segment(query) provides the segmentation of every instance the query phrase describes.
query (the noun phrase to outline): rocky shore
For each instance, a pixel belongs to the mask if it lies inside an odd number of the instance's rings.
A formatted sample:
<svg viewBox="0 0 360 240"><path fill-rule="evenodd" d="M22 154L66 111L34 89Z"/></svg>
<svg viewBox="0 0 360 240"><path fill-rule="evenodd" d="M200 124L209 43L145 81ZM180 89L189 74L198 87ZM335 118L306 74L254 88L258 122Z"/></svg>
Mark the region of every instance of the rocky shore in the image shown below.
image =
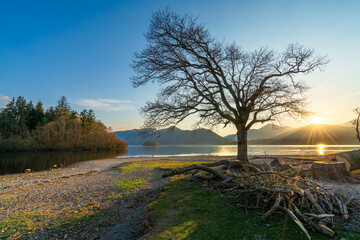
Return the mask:
<svg viewBox="0 0 360 240"><path fill-rule="evenodd" d="M9 231L9 224L16 225L17 218L21 221L39 219L44 224L40 226L37 222L30 222L38 229L34 232L30 228L28 232L30 239L109 239L110 235L112 239L137 239L144 229L141 223L148 203L154 200L167 180L161 178L162 171L138 171L123 173L117 168L123 164L131 162L154 160L169 160L170 158L118 158L112 159L94 160L75 164L67 167L45 171L6 175L0 176L0 234ZM138 179L146 179L147 183L134 193L128 194L124 197L118 198L119 190L115 185L115 181ZM69 227L63 218L73 221L76 226L69 232ZM17 232L1 235L13 239L18 238ZM189 158L171 158L175 160L189 161ZM78 221L78 215L84 215L84 220ZM85 221L89 216L94 219L90 221Z"/></svg>

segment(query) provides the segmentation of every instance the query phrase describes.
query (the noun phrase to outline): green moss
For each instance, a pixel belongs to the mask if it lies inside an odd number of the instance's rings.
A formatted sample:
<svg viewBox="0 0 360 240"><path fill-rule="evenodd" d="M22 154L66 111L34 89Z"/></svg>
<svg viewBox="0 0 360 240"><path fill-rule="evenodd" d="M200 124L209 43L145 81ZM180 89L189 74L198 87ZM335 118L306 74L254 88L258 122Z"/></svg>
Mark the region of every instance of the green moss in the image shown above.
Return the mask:
<svg viewBox="0 0 360 240"><path fill-rule="evenodd" d="M13 202L12 203L18 202L24 199L23 197L14 197L2 196L0 199L0 206L5 203L9 202Z"/></svg>
<svg viewBox="0 0 360 240"><path fill-rule="evenodd" d="M185 239L191 235L195 230L196 229L196 225L195 221L189 221L177 226L171 227L171 228L164 231L160 233L156 236L158 240L159 239L173 239L180 240Z"/></svg>
<svg viewBox="0 0 360 240"><path fill-rule="evenodd" d="M4 238L15 239L20 237L26 235L32 234L35 230L40 229L42 229L46 224L47 215L39 215L26 212L23 212L19 214L11 217L3 221L0 221L0 238Z"/></svg>
<svg viewBox="0 0 360 240"><path fill-rule="evenodd" d="M99 212L99 211L103 209L95 205L89 204L89 205L78 208L62 214L61 218L58 219L52 223L52 227L54 227L65 224L81 221L88 221L92 219L93 215Z"/></svg>
<svg viewBox="0 0 360 240"><path fill-rule="evenodd" d="M139 171L149 170L158 168L165 169L170 169L188 166L193 164L197 164L209 162L211 161L179 161L165 160L162 160L158 161L148 161L136 162L124 165L118 168L120 169L122 173L129 173Z"/></svg>
<svg viewBox="0 0 360 240"><path fill-rule="evenodd" d="M241 239L267 239L271 240L284 239L291 239L298 240L307 239L305 235L297 225L290 219L281 215L273 215L265 222L261 220L261 215L254 211L246 211L243 209L236 208L237 199L223 197L218 192L205 188L201 182L191 181L178 177L174 177L165 187L158 200L150 204L149 203L150 217L155 221L155 225L150 233L144 236L142 239ZM360 239L360 234L346 232L337 230L338 234L335 239L340 239L343 237L350 239ZM318 233L310 232L312 239L329 239L325 236Z"/></svg>
<svg viewBox="0 0 360 240"><path fill-rule="evenodd" d="M64 229L67 231L77 228L81 223L92 221L94 217L99 211L99 207L90 205L83 207L79 208L58 215L49 213L45 214L36 214L25 212L16 215L8 218L6 220L0 221L0 238L16 239L28 236L40 230L41 231L45 229L51 230L59 228Z"/></svg>
<svg viewBox="0 0 360 240"><path fill-rule="evenodd" d="M121 192L126 194L127 193L132 192L138 189L142 186L146 184L147 183L144 179L138 178L134 179L128 180L119 180L115 182L115 186L116 186L121 189Z"/></svg>

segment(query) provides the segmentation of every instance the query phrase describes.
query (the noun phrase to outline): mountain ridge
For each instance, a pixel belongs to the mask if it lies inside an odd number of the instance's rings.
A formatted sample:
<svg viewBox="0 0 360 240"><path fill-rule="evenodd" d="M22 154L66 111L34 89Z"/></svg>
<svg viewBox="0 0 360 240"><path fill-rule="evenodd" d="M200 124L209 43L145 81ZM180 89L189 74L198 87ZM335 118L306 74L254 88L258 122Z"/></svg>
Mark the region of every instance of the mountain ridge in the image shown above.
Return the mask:
<svg viewBox="0 0 360 240"><path fill-rule="evenodd" d="M117 131L113 133L121 140L128 142L129 145L142 145L144 142L153 141L159 142L162 145L225 145L234 144L234 141L224 138L210 130L202 128L193 130L184 130L177 128L171 129L163 129L152 135L144 137L141 136L139 129L136 129L124 131Z"/></svg>
<svg viewBox="0 0 360 240"><path fill-rule="evenodd" d="M287 132L277 135L271 138L266 138L254 140L251 140L247 143L257 145L257 144L276 145L316 145L320 144L329 145L355 145L359 144L355 136L355 132L354 128L347 126L343 124L336 125L324 124L312 124L297 128L296 128Z"/></svg>
<svg viewBox="0 0 360 240"><path fill-rule="evenodd" d="M258 129L250 129L248 132L248 141L260 139L265 139L270 138L277 135L284 133L293 129L295 129L294 128L286 126L281 126L274 124L268 124ZM230 139L234 141L237 141L237 137L236 134L232 134L224 137L225 138Z"/></svg>
<svg viewBox="0 0 360 240"><path fill-rule="evenodd" d="M266 125L258 129L250 129L248 133L248 145L316 145L320 144L331 145L360 145L356 138L354 128L349 125L349 123L344 124L312 124L296 128L271 124ZM156 141L163 145L227 145L236 144L236 134L234 134L223 137L210 130L202 128L193 130L183 130L175 127L174 130L164 129L160 130L158 134L142 138L139 133L139 129L128 130L113 132L119 139L127 142L131 145L141 145L145 142L150 141Z"/></svg>

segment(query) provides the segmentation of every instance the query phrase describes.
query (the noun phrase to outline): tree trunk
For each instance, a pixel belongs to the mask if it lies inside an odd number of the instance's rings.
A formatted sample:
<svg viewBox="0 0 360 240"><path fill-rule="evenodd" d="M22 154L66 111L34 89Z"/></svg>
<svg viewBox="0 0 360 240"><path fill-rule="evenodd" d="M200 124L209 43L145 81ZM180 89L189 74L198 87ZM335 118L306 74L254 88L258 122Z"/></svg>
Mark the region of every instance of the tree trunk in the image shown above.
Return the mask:
<svg viewBox="0 0 360 240"><path fill-rule="evenodd" d="M242 160L240 161L248 162L247 153L247 132L245 126L246 125L241 125L237 126L237 136L238 144L237 159Z"/></svg>
<svg viewBox="0 0 360 240"><path fill-rule="evenodd" d="M328 163L313 163L311 167L311 172L312 176L316 179L325 180L331 179L329 180L343 181L344 177L349 176L349 172L347 171L346 166L344 162L330 162Z"/></svg>
<svg viewBox="0 0 360 240"><path fill-rule="evenodd" d="M329 162L333 162L335 161L340 162L344 162L348 171L352 171L358 169L360 169L360 150L353 150L355 151L342 152L325 156L324 161Z"/></svg>

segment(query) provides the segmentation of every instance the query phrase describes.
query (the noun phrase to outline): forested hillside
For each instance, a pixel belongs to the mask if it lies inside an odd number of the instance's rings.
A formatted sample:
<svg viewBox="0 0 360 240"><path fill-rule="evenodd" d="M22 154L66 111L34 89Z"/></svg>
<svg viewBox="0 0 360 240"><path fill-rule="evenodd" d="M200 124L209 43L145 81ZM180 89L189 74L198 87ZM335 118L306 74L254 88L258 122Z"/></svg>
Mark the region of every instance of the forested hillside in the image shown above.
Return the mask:
<svg viewBox="0 0 360 240"><path fill-rule="evenodd" d="M127 143L119 140L104 124L97 120L93 110L84 110L79 113L71 109L66 98L62 96L55 107L50 107L45 110L41 100L35 104L31 101L27 102L24 97L18 97L17 99L13 98L0 112L0 150L19 150L42 149L119 149L127 147Z"/></svg>

